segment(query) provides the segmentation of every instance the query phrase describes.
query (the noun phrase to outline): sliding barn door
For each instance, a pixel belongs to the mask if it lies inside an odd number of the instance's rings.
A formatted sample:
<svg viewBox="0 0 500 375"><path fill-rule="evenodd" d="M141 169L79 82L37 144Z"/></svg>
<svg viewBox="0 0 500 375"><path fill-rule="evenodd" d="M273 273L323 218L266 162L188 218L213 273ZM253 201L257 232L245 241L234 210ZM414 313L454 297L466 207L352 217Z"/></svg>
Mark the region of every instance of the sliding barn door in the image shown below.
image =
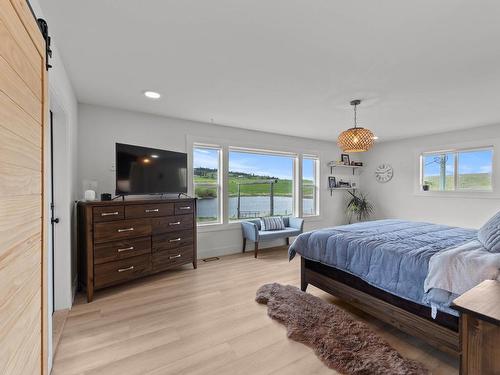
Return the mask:
<svg viewBox="0 0 500 375"><path fill-rule="evenodd" d="M46 288L43 210L43 159L44 127L46 119L45 42L25 0L0 0L0 374L40 374L45 373L47 355L46 351Z"/></svg>

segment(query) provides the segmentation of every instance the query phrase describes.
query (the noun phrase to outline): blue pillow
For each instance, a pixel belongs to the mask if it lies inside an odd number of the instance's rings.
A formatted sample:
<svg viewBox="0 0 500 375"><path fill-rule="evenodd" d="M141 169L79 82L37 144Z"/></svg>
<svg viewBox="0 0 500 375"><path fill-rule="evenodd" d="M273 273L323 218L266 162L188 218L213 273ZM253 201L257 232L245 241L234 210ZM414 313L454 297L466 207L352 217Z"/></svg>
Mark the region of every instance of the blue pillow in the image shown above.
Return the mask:
<svg viewBox="0 0 500 375"><path fill-rule="evenodd" d="M267 231L284 230L285 228L284 222L282 217L265 217L260 219L261 223L261 227L263 231Z"/></svg>
<svg viewBox="0 0 500 375"><path fill-rule="evenodd" d="M478 239L487 250L497 253L500 252L500 212L495 215L479 229L478 234Z"/></svg>

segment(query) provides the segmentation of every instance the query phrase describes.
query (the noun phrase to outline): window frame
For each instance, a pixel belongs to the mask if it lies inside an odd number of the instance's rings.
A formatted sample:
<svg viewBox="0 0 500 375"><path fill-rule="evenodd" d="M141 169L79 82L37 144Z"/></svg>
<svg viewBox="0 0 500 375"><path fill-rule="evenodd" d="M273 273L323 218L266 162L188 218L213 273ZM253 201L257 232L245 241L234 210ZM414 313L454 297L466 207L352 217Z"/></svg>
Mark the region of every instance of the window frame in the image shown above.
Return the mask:
<svg viewBox="0 0 500 375"><path fill-rule="evenodd" d="M201 222L197 219L197 226L207 226L220 225L224 223L224 202L223 165L223 147L219 145L208 144L202 143L193 143L191 151L192 162L191 163L192 173L190 174L192 186L192 193L196 198L196 187L201 185L212 186L212 184L195 184L194 173L195 168L194 165L194 154L196 149L218 150L218 161L217 182L216 186L218 203L217 208L217 221ZM197 218L197 212L196 215Z"/></svg>
<svg viewBox="0 0 500 375"><path fill-rule="evenodd" d="M426 194L432 193L437 194L452 194L456 193L465 194L475 194L473 193L481 194L485 193L487 194L495 192L494 186L495 174L494 175L495 152L493 144L488 146L443 149L434 151L425 151L420 153L419 162L420 171L419 180L419 191L423 193L424 176L424 159L426 155L431 155L454 154L453 175L453 189L447 190L433 190L424 192ZM491 184L489 188L483 189L460 188L458 184L459 178L459 159L460 153L473 152L476 151L491 151L492 155L491 160Z"/></svg>
<svg viewBox="0 0 500 375"><path fill-rule="evenodd" d="M236 152L252 154L274 156L289 157L293 159L292 168L292 216L299 216L297 202L297 188L299 173L297 173L298 162L299 154L293 152L279 151L236 146L227 146L227 176L226 180L228 197L229 200L229 175L230 153L232 152ZM237 223L249 220L252 218L243 218L231 219L229 211L229 201L228 204L225 221L230 224Z"/></svg>
<svg viewBox="0 0 500 375"><path fill-rule="evenodd" d="M301 160L300 183L301 187L300 188L301 197L300 195L300 201L302 217L320 217L320 203L319 205L320 197L320 188L319 184L320 180L320 161L319 157L315 155L303 154ZM309 186L313 186L313 202L315 210L315 213L310 215L304 213L304 202L303 204L304 196L304 178L303 174L304 164L304 160L312 160L314 164L314 168L313 173L314 177L314 181L312 185L306 185Z"/></svg>

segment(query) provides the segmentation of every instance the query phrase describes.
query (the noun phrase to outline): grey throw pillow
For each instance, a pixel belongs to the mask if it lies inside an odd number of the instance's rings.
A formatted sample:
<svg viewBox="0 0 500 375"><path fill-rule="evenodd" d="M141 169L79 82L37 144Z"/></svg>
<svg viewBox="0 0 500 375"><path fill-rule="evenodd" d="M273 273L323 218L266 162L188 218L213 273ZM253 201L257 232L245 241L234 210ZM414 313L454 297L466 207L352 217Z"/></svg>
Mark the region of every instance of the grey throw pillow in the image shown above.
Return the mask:
<svg viewBox="0 0 500 375"><path fill-rule="evenodd" d="M495 215L479 229L478 234L478 239L486 249L490 251L495 253L500 252L500 212Z"/></svg>

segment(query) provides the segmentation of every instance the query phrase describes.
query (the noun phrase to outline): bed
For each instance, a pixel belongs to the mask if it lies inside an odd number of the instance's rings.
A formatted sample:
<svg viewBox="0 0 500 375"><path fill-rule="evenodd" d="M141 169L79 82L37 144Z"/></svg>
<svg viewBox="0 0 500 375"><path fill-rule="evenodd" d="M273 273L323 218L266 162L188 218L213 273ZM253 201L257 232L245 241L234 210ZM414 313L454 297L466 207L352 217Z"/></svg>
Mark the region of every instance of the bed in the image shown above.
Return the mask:
<svg viewBox="0 0 500 375"><path fill-rule="evenodd" d="M451 301L464 291L485 279L498 277L500 265L500 253L488 251L479 240L477 230L420 222L397 220L379 220L317 230L301 234L289 248L290 261L298 253L301 257L301 289L305 291L309 283L342 299L378 318L412 335L423 339L439 349L455 354L459 353L458 330L458 313L450 307Z"/></svg>

